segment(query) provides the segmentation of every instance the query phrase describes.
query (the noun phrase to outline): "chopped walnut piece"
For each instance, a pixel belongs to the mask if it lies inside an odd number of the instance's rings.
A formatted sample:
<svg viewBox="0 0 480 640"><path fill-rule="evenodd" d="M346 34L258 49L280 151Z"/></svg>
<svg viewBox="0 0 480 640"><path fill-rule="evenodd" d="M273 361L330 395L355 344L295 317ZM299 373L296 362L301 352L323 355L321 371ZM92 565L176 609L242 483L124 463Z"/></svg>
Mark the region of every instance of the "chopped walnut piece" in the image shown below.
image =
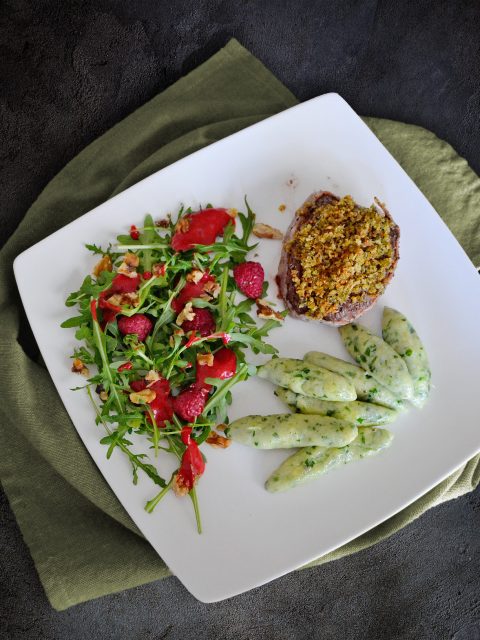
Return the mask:
<svg viewBox="0 0 480 640"><path fill-rule="evenodd" d="M71 371L75 373L78 373L84 377L88 378L90 374L88 369L81 359L77 358L75 358L72 363L72 366Z"/></svg>
<svg viewBox="0 0 480 640"><path fill-rule="evenodd" d="M182 217L177 223L175 227L175 231L179 233L185 233L189 230L190 226L190 221L188 217Z"/></svg>
<svg viewBox="0 0 480 640"><path fill-rule="evenodd" d="M259 238L270 239L282 239L283 235L281 231L267 224L261 223L256 223L253 227L252 231L255 236Z"/></svg>
<svg viewBox="0 0 480 640"><path fill-rule="evenodd" d="M197 269L193 269L192 271L187 274L186 279L187 282L192 282L196 284L200 281L204 274L201 270Z"/></svg>
<svg viewBox="0 0 480 640"><path fill-rule="evenodd" d="M135 278L137 277L137 273L135 269L131 267L130 267L123 262L118 268L117 271L119 274L124 275L130 278Z"/></svg>
<svg viewBox="0 0 480 640"><path fill-rule="evenodd" d="M129 397L130 401L134 404L143 404L152 402L156 397L156 393L152 390L147 388L137 392L130 393Z"/></svg>
<svg viewBox="0 0 480 640"><path fill-rule="evenodd" d="M120 293L114 294L107 299L107 302L115 306L137 306L139 302L139 295L135 292L131 292L127 293Z"/></svg>
<svg viewBox="0 0 480 640"><path fill-rule="evenodd" d="M138 305L140 300L139 296L137 292L128 292L123 294L122 300L122 304L128 304L132 306L136 306Z"/></svg>
<svg viewBox="0 0 480 640"><path fill-rule="evenodd" d="M182 310L177 317L176 322L177 325L181 326L185 320L192 321L195 317L195 312L193 311L192 302L187 302L185 306Z"/></svg>
<svg viewBox="0 0 480 640"><path fill-rule="evenodd" d="M284 320L281 314L273 309L264 301L260 299L256 299L257 311L257 316L262 319L275 319L280 321Z"/></svg>
<svg viewBox="0 0 480 640"><path fill-rule="evenodd" d="M150 387L161 378L158 372L154 370L150 370L145 377L145 380L148 382L147 387L148 388Z"/></svg>
<svg viewBox="0 0 480 640"><path fill-rule="evenodd" d="M127 252L124 256L123 261L120 265L117 270L118 273L126 276L132 278L137 277L136 267L139 265L139 257L133 253Z"/></svg>
<svg viewBox="0 0 480 640"><path fill-rule="evenodd" d="M206 282L203 288L205 292L214 298L218 297L221 290L221 287L219 283L213 281L210 281Z"/></svg>
<svg viewBox="0 0 480 640"><path fill-rule="evenodd" d="M118 293L114 294L107 299L106 301L110 304L114 305L115 306L121 306L122 304L122 294Z"/></svg>
<svg viewBox="0 0 480 640"><path fill-rule="evenodd" d="M286 209L286 205L282 203L282 204L279 205L278 209L280 212L284 212Z"/></svg>
<svg viewBox="0 0 480 640"><path fill-rule="evenodd" d="M72 363L72 371L75 372L80 372L85 365L84 364L79 358L75 358Z"/></svg>
<svg viewBox="0 0 480 640"><path fill-rule="evenodd" d="M157 263L152 266L152 271L153 275L157 277L160 276L164 276L166 271L166 267L164 263Z"/></svg>
<svg viewBox="0 0 480 640"><path fill-rule="evenodd" d="M140 261L138 256L135 254L130 252L126 252L124 256L124 260L123 261L129 266L134 268L138 267Z"/></svg>
<svg viewBox="0 0 480 640"><path fill-rule="evenodd" d="M108 398L108 393L105 391L101 391L99 395L100 399L105 402Z"/></svg>
<svg viewBox="0 0 480 640"><path fill-rule="evenodd" d="M207 366L211 367L212 366L214 361L214 357L212 353L206 353L204 354L198 354L197 357L197 364L200 366Z"/></svg>
<svg viewBox="0 0 480 640"><path fill-rule="evenodd" d="M231 440L212 431L209 435L206 440L207 444L215 448L219 448L223 449L228 448L231 444Z"/></svg>
<svg viewBox="0 0 480 640"><path fill-rule="evenodd" d="M112 272L112 268L112 263L111 259L109 255L104 255L102 258L95 266L92 273L97 277L104 271Z"/></svg>
<svg viewBox="0 0 480 640"><path fill-rule="evenodd" d="M184 483L183 477L177 473L174 477L172 485L172 488L175 494L180 497L187 495L189 493L189 489Z"/></svg>
<svg viewBox="0 0 480 640"><path fill-rule="evenodd" d="M218 431L225 431L228 427L228 425L224 423L221 423L217 425L216 428Z"/></svg>

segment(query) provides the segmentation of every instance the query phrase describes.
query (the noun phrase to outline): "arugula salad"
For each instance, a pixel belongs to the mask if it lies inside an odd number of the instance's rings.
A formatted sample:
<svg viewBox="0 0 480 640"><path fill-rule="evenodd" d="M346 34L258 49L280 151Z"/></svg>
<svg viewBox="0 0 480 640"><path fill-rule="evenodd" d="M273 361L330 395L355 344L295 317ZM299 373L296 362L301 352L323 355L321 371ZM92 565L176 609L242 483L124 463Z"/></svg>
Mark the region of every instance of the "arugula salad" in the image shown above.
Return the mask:
<svg viewBox="0 0 480 640"><path fill-rule="evenodd" d="M117 448L127 456L132 466L133 482L137 484L139 472L145 473L159 489L144 508L151 513L169 490L192 499L199 533L201 524L195 485L205 470L206 457L199 447L204 443L224 449L231 441L219 432L228 430L228 407L232 400L232 387L256 373L256 368L246 360L247 351L275 355L277 350L265 340L271 330L280 325L286 312L278 313L265 299L268 287L261 264L246 257L257 245L249 243L255 223L255 215L245 199L246 213L209 205L198 211L181 208L176 217L154 222L151 215L146 216L142 227L131 226L128 234L118 235L116 243L104 249L92 244L85 247L100 257L91 275L87 275L79 289L68 296L66 306L78 308L78 314L65 321L61 326L76 329L75 337L82 344L74 349L72 370L86 377L86 384L75 389L85 389L95 409L97 424L104 426L105 434L100 442L107 447L107 459ZM176 457L179 468L169 477L163 477L159 451L165 451ZM142 437L148 452L134 453L132 434Z"/></svg>

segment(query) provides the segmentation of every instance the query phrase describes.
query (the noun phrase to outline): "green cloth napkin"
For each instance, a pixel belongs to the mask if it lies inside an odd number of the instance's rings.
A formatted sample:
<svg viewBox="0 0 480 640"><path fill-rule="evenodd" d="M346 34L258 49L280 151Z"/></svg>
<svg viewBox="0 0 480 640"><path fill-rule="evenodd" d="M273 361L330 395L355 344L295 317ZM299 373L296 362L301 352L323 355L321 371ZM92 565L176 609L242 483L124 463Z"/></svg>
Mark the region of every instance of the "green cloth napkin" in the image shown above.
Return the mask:
<svg viewBox="0 0 480 640"><path fill-rule="evenodd" d="M234 39L227 46L199 68L123 120L73 159L48 185L0 253L0 302L2 325L0 336L2 404L0 477L51 604L60 610L86 600L168 576L168 569L139 532L101 476L79 438L40 359L36 361L27 356L17 338L24 333L25 319L13 277L12 260L22 251L134 183L186 155L297 103L295 97ZM480 180L447 144L421 128L369 117L366 122L420 187L455 234L474 263L480 264ZM433 506L471 491L480 481L480 466L478 456L405 510L354 541L317 561L321 563L355 552L389 536Z"/></svg>

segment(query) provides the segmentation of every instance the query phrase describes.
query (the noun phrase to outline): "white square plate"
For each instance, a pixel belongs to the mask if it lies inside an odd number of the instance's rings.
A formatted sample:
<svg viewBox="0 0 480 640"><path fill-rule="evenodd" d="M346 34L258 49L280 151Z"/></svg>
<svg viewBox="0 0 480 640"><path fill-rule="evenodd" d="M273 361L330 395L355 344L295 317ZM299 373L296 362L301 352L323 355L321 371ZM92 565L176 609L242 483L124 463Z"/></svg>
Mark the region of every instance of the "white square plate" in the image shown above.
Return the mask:
<svg viewBox="0 0 480 640"><path fill-rule="evenodd" d="M123 506L170 569L200 601L211 602L230 597L280 576L336 548L395 514L455 470L480 449L477 396L480 371L480 280L472 264L428 201L353 110L337 94L327 94L281 113L199 151L145 179L22 253L15 261L15 274L26 312L49 372L82 440ZM224 451L203 446L209 465L197 488L205 533L197 535L191 502L169 494L151 516L144 511L144 503L157 492L149 479L144 478L134 487L128 460L117 450L109 462L86 394L69 391L79 380L70 371L69 357L75 344L74 331L60 328L60 323L72 314L63 304L68 293L76 289L95 263L83 243L107 244L132 224L140 224L146 211L160 218L183 203L194 207L208 202L242 210L245 193L259 220L285 231L295 210L311 192L324 189L340 195L351 194L360 205L370 205L376 195L385 203L401 229L400 260L395 277L379 304L363 317L366 324L379 330L383 303L398 309L409 317L423 339L431 360L434 387L429 403L421 412L413 409L391 426L396 436L391 448L374 459L345 466L311 484L283 494L270 495L262 485L287 452L251 450L236 444ZM281 355L299 357L312 348L347 357L335 328L289 319L270 336ZM285 412L268 382L254 379L235 387L231 419L250 413ZM274 280L280 254L280 242L262 240L258 252L270 283L270 299L276 295ZM286 204L286 212L279 212L279 204Z"/></svg>

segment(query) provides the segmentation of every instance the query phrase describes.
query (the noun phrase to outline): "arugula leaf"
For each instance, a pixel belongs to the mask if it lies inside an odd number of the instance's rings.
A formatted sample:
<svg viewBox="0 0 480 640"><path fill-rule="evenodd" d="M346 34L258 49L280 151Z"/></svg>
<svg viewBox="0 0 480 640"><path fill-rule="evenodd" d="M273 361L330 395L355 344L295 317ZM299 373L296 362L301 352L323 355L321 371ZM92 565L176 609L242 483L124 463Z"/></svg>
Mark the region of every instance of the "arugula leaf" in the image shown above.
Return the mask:
<svg viewBox="0 0 480 640"><path fill-rule="evenodd" d="M80 326L85 323L85 318L83 315L81 316L72 317L66 320L62 323L60 324L61 328L70 328Z"/></svg>
<svg viewBox="0 0 480 640"><path fill-rule="evenodd" d="M106 250L103 250L101 246L98 246L94 244L85 244L86 249L93 253L95 255L100 255L105 256L107 255L111 257L115 257L115 253L114 255L111 250L112 246L113 245L109 244Z"/></svg>
<svg viewBox="0 0 480 640"><path fill-rule="evenodd" d="M235 343L236 342L246 345L250 346L255 353L273 354L279 352L276 348L250 334L246 333L230 333L230 341Z"/></svg>
<svg viewBox="0 0 480 640"><path fill-rule="evenodd" d="M86 390L99 420L109 434L100 440L101 444L109 444L109 452L113 442L128 456L133 468L134 482L136 481L138 468L142 469L151 479L154 483L161 487L165 487L167 482L159 475L155 467L148 463L144 463L142 459L146 454L134 454L128 447L132 445L128 440L122 437L120 438L114 435L114 432L110 431L103 418L92 396L89 385Z"/></svg>

